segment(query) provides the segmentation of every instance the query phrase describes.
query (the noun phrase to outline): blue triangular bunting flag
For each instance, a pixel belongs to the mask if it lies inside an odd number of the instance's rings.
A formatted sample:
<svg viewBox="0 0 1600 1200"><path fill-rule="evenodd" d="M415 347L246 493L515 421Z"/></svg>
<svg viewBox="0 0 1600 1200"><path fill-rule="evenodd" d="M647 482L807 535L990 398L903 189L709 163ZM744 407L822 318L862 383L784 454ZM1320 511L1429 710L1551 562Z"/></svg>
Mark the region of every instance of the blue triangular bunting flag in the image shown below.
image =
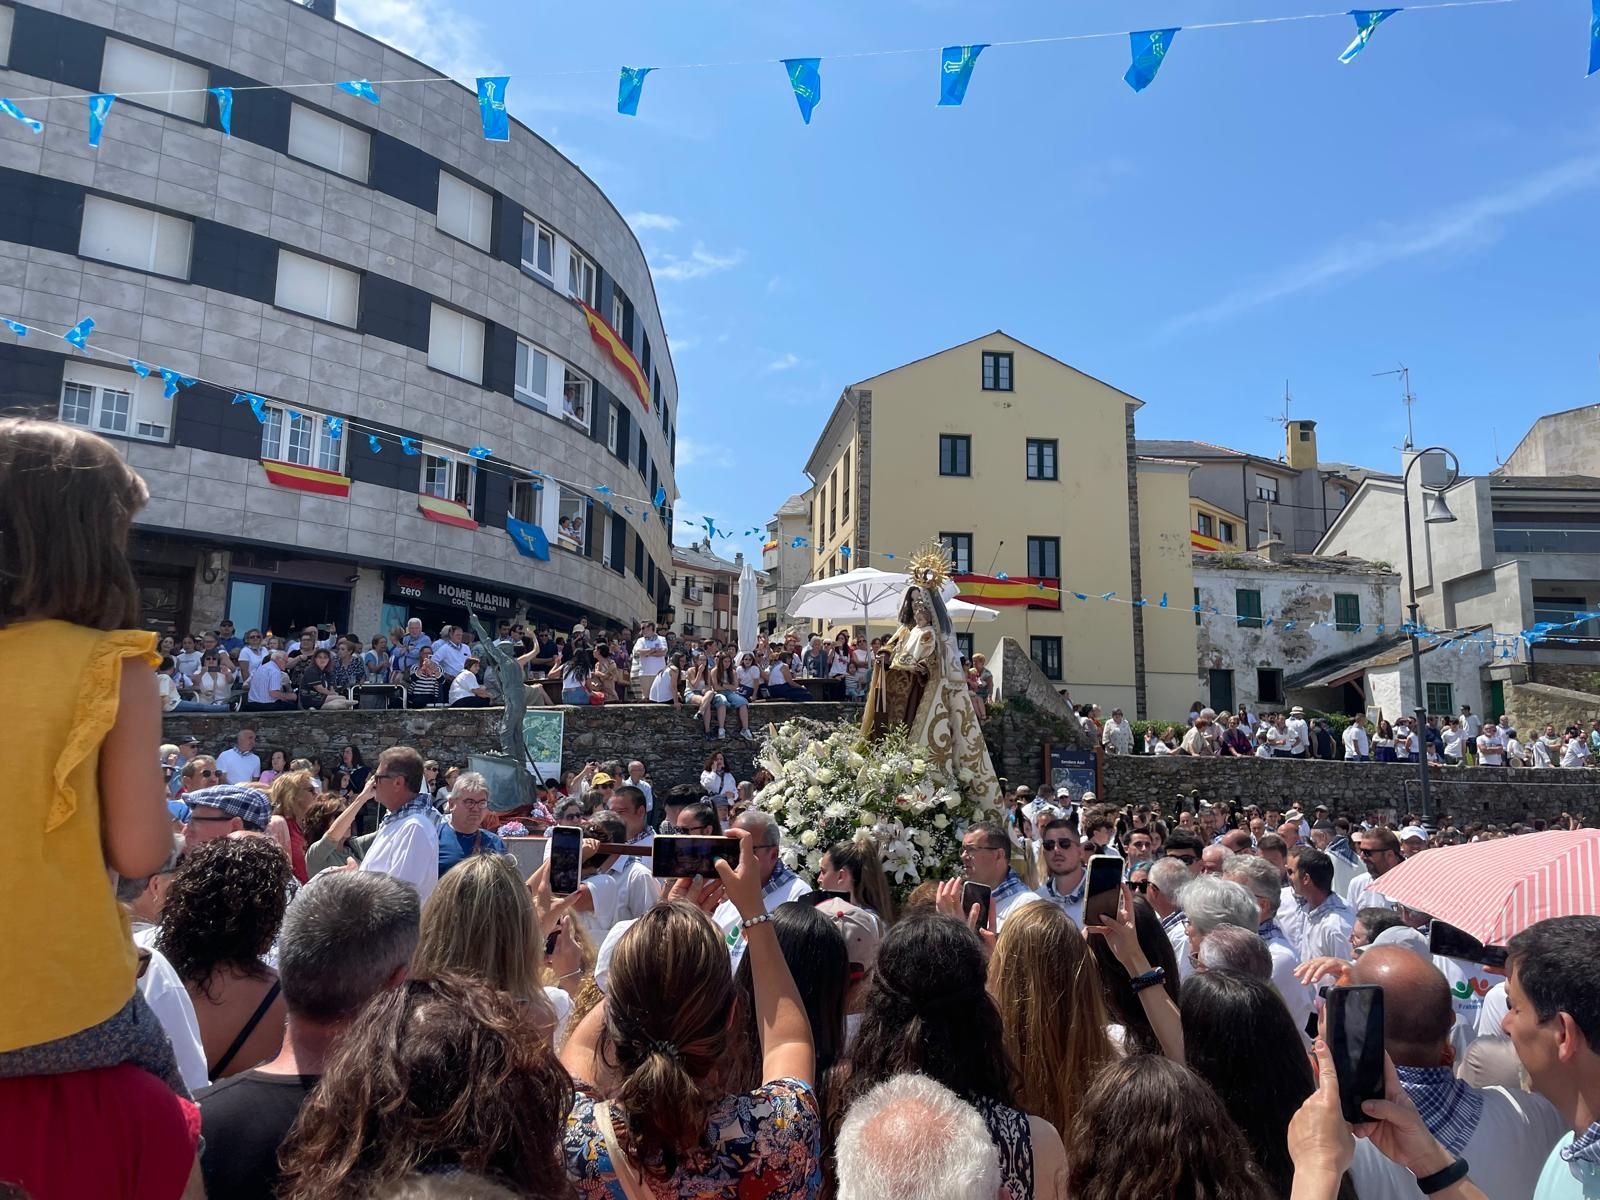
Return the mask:
<svg viewBox="0 0 1600 1200"><path fill-rule="evenodd" d="M636 116L645 78L653 68L636 68L624 66L620 70L617 110L620 115Z"/></svg>
<svg viewBox="0 0 1600 1200"><path fill-rule="evenodd" d="M371 83L365 79L342 81L335 84L338 89L376 105L380 104L380 97Z"/></svg>
<svg viewBox="0 0 1600 1200"><path fill-rule="evenodd" d="M0 98L0 112L15 119L23 124L36 134L42 133L43 127L42 122L26 116L14 102L8 99Z"/></svg>
<svg viewBox="0 0 1600 1200"><path fill-rule="evenodd" d="M95 322L92 318L84 317L63 335L64 340L81 351L85 350L86 343L95 326Z"/></svg>
<svg viewBox="0 0 1600 1200"><path fill-rule="evenodd" d="M483 136L486 140L504 142L509 140L509 118L506 106L506 93L509 82L509 76L479 77L476 82Z"/></svg>
<svg viewBox="0 0 1600 1200"><path fill-rule="evenodd" d="M88 96L88 145L92 148L98 148L100 143L105 121L116 98L116 94L101 93Z"/></svg>
<svg viewBox="0 0 1600 1200"><path fill-rule="evenodd" d="M206 90L217 99L219 125L224 136L231 136L231 114L233 99L233 89L229 87L211 87Z"/></svg>
<svg viewBox="0 0 1600 1200"><path fill-rule="evenodd" d="M804 123L809 124L814 109L820 101L821 88L820 79L820 57L782 59Z"/></svg>
<svg viewBox="0 0 1600 1200"><path fill-rule="evenodd" d="M1590 31L1588 77L1600 72L1600 0L1592 0L1592 13Z"/></svg>
<svg viewBox="0 0 1600 1200"><path fill-rule="evenodd" d="M1181 27L1130 33L1131 53L1132 62L1124 75L1125 82L1136 91L1142 91L1153 81L1169 50L1174 37Z"/></svg>
<svg viewBox="0 0 1600 1200"><path fill-rule="evenodd" d="M381 453L381 442L378 436L374 434L369 434L368 443L371 453L377 455Z"/></svg>
<svg viewBox="0 0 1600 1200"><path fill-rule="evenodd" d="M959 106L963 101L977 58L987 44L944 47L941 54L939 106Z"/></svg>
<svg viewBox="0 0 1600 1200"><path fill-rule="evenodd" d="M1351 10L1349 14L1355 19L1358 30L1355 38L1339 56L1339 62L1348 64L1366 47L1378 25L1401 10L1397 8L1378 10Z"/></svg>

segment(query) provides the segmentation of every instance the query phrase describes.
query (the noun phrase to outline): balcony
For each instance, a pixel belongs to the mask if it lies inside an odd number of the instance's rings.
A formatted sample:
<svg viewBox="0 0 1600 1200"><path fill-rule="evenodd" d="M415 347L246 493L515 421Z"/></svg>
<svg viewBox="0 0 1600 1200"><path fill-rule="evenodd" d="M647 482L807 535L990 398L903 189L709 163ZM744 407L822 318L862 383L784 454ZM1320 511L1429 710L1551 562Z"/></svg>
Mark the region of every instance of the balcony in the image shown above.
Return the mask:
<svg viewBox="0 0 1600 1200"><path fill-rule="evenodd" d="M1496 525L1494 529L1494 548L1497 554L1589 554L1600 553L1600 526L1590 525L1530 524L1521 525Z"/></svg>
<svg viewBox="0 0 1600 1200"><path fill-rule="evenodd" d="M698 603L702 601L703 597L703 588L698 586L687 586L684 591L684 597L687 602L694 603Z"/></svg>

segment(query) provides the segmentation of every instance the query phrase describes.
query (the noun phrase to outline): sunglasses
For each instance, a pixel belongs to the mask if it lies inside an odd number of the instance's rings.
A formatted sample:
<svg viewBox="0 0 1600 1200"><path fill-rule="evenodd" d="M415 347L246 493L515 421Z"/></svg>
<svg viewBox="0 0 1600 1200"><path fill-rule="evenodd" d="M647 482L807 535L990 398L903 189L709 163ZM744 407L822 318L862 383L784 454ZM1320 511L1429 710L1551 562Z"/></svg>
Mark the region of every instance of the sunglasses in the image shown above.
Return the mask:
<svg viewBox="0 0 1600 1200"><path fill-rule="evenodd" d="M1149 883L1147 879L1142 881L1130 881L1128 885L1131 891L1138 894L1144 894L1148 891Z"/></svg>
<svg viewBox="0 0 1600 1200"><path fill-rule="evenodd" d="M226 822L234 819L232 815L205 816L198 815L191 812L190 823L201 822Z"/></svg>
<svg viewBox="0 0 1600 1200"><path fill-rule="evenodd" d="M1078 847L1080 843L1076 840L1070 839L1045 839L1041 843L1043 849L1048 852L1060 849L1064 850L1070 848Z"/></svg>
<svg viewBox="0 0 1600 1200"><path fill-rule="evenodd" d="M713 833L713 827L708 825L699 825L695 826L677 826L679 833L686 835L709 835Z"/></svg>

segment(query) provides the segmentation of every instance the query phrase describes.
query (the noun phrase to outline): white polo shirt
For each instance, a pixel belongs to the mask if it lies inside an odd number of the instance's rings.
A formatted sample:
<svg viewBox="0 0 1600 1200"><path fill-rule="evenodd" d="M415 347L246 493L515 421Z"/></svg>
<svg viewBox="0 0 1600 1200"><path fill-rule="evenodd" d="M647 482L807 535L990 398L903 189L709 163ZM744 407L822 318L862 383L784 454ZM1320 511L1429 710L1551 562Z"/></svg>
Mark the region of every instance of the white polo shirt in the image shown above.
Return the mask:
<svg viewBox="0 0 1600 1200"><path fill-rule="evenodd" d="M230 784L243 784L253 782L260 777L261 769L259 756L254 753L243 754L234 746L217 756L216 764L223 781Z"/></svg>
<svg viewBox="0 0 1600 1200"><path fill-rule="evenodd" d="M439 834L440 815L425 792L384 818L360 866L361 870L382 872L416 887L421 902L425 904L438 882Z"/></svg>

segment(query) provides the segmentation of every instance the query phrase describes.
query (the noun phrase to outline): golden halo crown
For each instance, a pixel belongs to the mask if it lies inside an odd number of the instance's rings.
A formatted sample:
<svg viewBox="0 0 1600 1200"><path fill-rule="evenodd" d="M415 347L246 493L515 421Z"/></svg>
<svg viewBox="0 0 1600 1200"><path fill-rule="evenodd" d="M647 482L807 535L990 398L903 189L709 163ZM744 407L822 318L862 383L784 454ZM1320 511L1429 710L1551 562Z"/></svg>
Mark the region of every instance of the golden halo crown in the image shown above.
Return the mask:
<svg viewBox="0 0 1600 1200"><path fill-rule="evenodd" d="M910 558L908 576L912 582L937 591L941 590L951 571L951 564L943 543L929 542L918 548Z"/></svg>

